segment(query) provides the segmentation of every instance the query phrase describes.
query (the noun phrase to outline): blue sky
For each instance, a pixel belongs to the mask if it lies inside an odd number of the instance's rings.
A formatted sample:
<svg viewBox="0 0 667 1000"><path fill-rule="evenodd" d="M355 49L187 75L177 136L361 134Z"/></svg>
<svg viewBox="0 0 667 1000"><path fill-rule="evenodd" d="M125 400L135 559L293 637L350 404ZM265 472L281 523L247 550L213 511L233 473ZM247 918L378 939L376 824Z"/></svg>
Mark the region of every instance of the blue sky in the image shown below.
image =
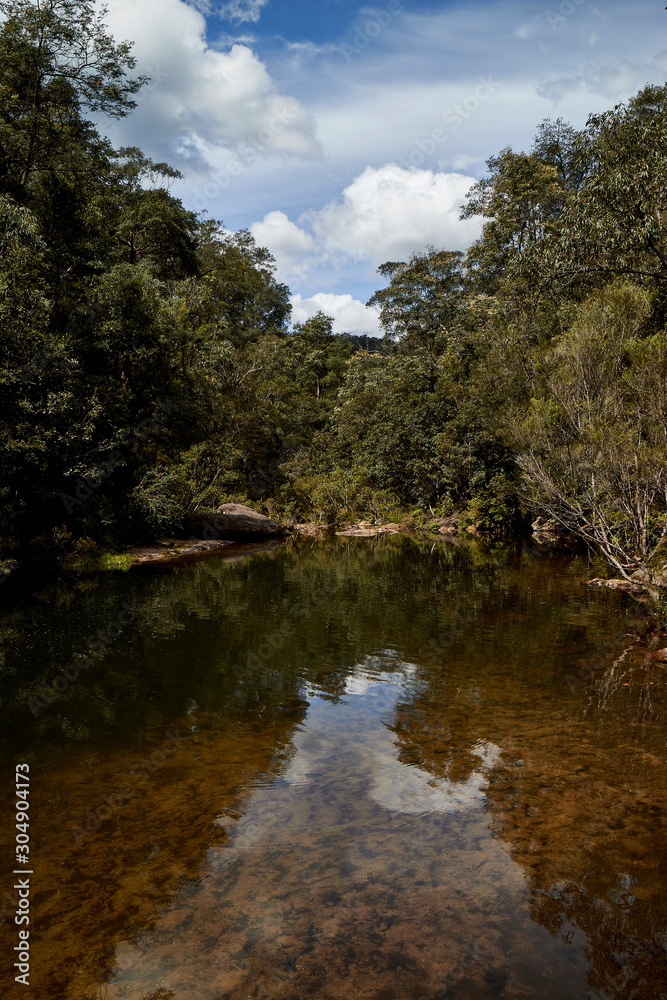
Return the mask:
<svg viewBox="0 0 667 1000"><path fill-rule="evenodd" d="M115 37L134 39L139 71L153 77L131 119L106 125L113 142L140 145L149 155L172 162L186 177L174 190L187 205L222 220L228 229L248 228L275 255L280 275L292 288L295 319L303 319L321 307L335 317L336 329L376 333L378 317L363 304L382 282L375 269L386 259L403 259L429 244L463 250L480 231L477 220L459 221L459 207L472 183L484 173L486 159L505 146L527 150L542 119L561 116L581 128L589 115L627 98L648 82L664 83L667 78L667 13L662 2L489 0L414 3L409 0L383 0L371 6L343 0L110 0L108 22Z"/></svg>

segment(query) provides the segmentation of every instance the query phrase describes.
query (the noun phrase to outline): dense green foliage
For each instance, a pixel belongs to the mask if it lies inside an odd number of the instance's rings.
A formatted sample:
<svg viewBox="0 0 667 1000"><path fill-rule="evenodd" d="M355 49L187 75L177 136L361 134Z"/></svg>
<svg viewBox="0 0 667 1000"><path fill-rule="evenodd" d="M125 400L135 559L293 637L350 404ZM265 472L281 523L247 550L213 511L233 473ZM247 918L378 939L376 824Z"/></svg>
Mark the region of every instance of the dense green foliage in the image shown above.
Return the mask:
<svg viewBox="0 0 667 1000"><path fill-rule="evenodd" d="M290 329L289 290L275 279L272 257L245 232L233 234L187 210L168 190L178 172L132 148L114 150L87 117L92 113L123 117L144 80L132 78L131 45L114 43L90 0L0 0L0 536L4 557L28 550L65 550L82 537L111 545L176 529L187 511L210 509L225 500L248 501L284 518L344 520L445 516L455 510L483 528L513 528L539 510L595 543L621 574L649 569L657 581L667 506L665 463L667 444L667 246L663 230L667 205L667 88L651 87L576 131L561 120L541 124L529 154L505 149L488 161L489 174L470 191L462 216L482 219L481 235L465 255L431 247L379 269L387 285L373 296L385 333L383 342L332 333L332 320L321 314Z"/></svg>

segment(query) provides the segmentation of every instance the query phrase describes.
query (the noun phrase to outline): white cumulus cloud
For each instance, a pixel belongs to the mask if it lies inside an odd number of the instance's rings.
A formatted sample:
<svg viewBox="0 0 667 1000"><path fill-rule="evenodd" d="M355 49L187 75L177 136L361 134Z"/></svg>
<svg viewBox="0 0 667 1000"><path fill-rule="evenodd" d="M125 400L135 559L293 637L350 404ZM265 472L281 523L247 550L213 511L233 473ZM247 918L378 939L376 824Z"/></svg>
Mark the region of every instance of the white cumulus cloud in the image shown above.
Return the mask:
<svg viewBox="0 0 667 1000"><path fill-rule="evenodd" d="M141 145L154 155L165 155L181 166L188 161L202 164L214 162L220 150L235 150L249 142L259 155L286 154L309 158L321 157L321 148L316 138L314 119L294 97L280 94L265 65L246 44L235 44L226 52L209 46L206 36L206 22L201 12L181 0L110 0L107 21L113 35L118 39L129 38L135 42L133 52L137 59L136 73L151 76L151 82L138 97L139 107L129 119L109 126L112 138ZM245 3L227 6L250 8L257 4Z"/></svg>
<svg viewBox="0 0 667 1000"><path fill-rule="evenodd" d="M356 259L365 259L378 264L390 259L402 259L430 244L453 250L466 248L479 235L480 227L478 220L459 220L460 208L475 179L458 173L443 173L420 169L406 169L391 163L378 168L367 167L343 192L341 200L332 202L322 209L309 215L312 228L319 241L333 251L341 251Z"/></svg>
<svg viewBox="0 0 667 1000"><path fill-rule="evenodd" d="M293 223L284 212L277 210L269 213L261 221L253 223L250 230L258 244L269 249L276 261L278 275L281 280L288 280L305 275L315 265L317 258L317 244L313 235Z"/></svg>
<svg viewBox="0 0 667 1000"><path fill-rule="evenodd" d="M480 234L479 220L460 220L460 208L475 178L459 173L447 173L388 164L380 168L367 168L346 187L340 197L318 210L308 210L293 222L283 210L273 210L249 227L258 244L267 247L276 260L278 278L301 292L293 297L294 319L302 322L320 309L335 317L335 330L375 334L379 332L377 311L366 308L359 298L337 293L343 275L348 281L353 273L365 283L378 265L389 260L405 260L430 245L450 250L464 249Z"/></svg>
<svg viewBox="0 0 667 1000"><path fill-rule="evenodd" d="M295 224L280 210L272 211L250 227L258 243L268 248L274 256L282 279L302 278L314 268L329 264L339 268L347 261L364 261L376 266L388 260L405 259L430 244L452 250L466 248L480 234L479 220L459 220L460 210L466 194L475 182L474 178L460 173L443 173L414 168L405 169L394 164L388 164L378 169L368 167L342 193L342 197L321 209L305 212Z"/></svg>
<svg viewBox="0 0 667 1000"><path fill-rule="evenodd" d="M304 322L320 311L332 317L334 321L333 328L336 333L366 334L372 336L381 336L377 309L368 308L359 300L354 298L349 294L339 294L319 292L306 299L299 294L293 296L291 300L293 310L292 315L293 322Z"/></svg>

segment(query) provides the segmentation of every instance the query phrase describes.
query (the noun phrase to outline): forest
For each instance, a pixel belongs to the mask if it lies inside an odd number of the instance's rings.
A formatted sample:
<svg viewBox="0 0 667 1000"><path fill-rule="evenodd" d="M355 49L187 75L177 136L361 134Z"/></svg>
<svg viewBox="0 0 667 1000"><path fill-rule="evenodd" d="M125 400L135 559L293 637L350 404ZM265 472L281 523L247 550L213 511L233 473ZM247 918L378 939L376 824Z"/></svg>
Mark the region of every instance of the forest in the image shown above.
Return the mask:
<svg viewBox="0 0 667 1000"><path fill-rule="evenodd" d="M230 233L222 222L190 211L169 192L179 172L133 148L114 149L94 122L129 115L146 78L135 76L131 44L115 42L91 0L0 1L0 557L5 573L17 561L59 556L93 544L116 552L129 542L170 535L189 512L212 510L225 501L243 502L288 523L411 520L420 525L458 511L464 524L509 535L523 532L538 513L597 548L617 576L661 587L667 512L667 87L650 86L576 130L561 119L543 121L528 152L505 148L487 160L487 175L470 190L461 215L482 219L481 235L464 254L433 245L381 266L376 295L384 338L336 335L325 314L292 325L289 289L276 279L273 258L245 231Z"/></svg>

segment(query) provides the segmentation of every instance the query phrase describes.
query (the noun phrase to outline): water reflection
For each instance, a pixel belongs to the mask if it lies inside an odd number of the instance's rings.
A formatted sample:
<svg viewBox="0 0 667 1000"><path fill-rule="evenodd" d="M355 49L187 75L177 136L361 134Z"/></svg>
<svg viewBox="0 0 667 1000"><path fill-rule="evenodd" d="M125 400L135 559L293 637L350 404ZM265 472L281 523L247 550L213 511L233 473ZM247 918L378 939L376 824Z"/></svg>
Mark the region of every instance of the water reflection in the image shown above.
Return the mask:
<svg viewBox="0 0 667 1000"><path fill-rule="evenodd" d="M418 760L435 777L465 774L473 765L464 745L472 732L483 731L503 745L502 759L496 762L486 790L491 833L509 846L511 858L525 871L533 920L546 928L556 941L577 946L590 965L587 981L593 997L646 998L660 997L667 983L667 907L665 903L665 825L666 807L663 685L659 687L660 705L653 698L649 723L645 716L646 663L641 655L627 658L620 705L602 697L608 677L589 687L574 711L567 712L547 694L522 698L520 690L502 694L503 677L488 677L487 694L495 693L496 705L476 704L473 721L465 704L453 703L443 732L439 681L398 707L395 729L403 756Z"/></svg>
<svg viewBox="0 0 667 1000"><path fill-rule="evenodd" d="M1 681L6 732L33 769L39 928L34 957L35 995L56 1000L240 1000L244 998L514 998L655 1000L666 980L665 743L663 667L649 667L623 634L644 628L627 596L582 588L587 566L501 547L426 547L397 537L283 549L234 563L219 558L168 575L110 578L77 593L48 592L4 618L6 662ZM135 628L107 649L99 666L34 721L25 713L26 695L128 598L139 608ZM74 836L101 801L128 782L137 786L84 841ZM175 726L186 737L141 780L138 775ZM13 930L3 926L2 946L11 950ZM14 830L5 827L1 837L7 853Z"/></svg>
<svg viewBox="0 0 667 1000"><path fill-rule="evenodd" d="M521 947L524 983L540 983L545 956L557 963L560 950L534 928L521 870L489 834L484 791L501 749L486 741L477 739L469 750L478 767L463 780L440 779L418 766L402 763L386 719L411 683L410 671L397 671L395 662L378 672L376 656L371 674L358 667L346 683L344 698L334 703L311 692L307 715L294 734L289 759L272 782L257 783L246 809L236 819L223 813L218 820L227 835L223 843L208 853L199 886L178 892L150 933L132 948L124 946L104 996L137 1000L149 994L152 983L163 982L175 995L207 1000L217 997L362 996L409 997L457 995L492 996L508 984L507 954ZM564 997L584 986L586 963L582 961L555 973Z"/></svg>

